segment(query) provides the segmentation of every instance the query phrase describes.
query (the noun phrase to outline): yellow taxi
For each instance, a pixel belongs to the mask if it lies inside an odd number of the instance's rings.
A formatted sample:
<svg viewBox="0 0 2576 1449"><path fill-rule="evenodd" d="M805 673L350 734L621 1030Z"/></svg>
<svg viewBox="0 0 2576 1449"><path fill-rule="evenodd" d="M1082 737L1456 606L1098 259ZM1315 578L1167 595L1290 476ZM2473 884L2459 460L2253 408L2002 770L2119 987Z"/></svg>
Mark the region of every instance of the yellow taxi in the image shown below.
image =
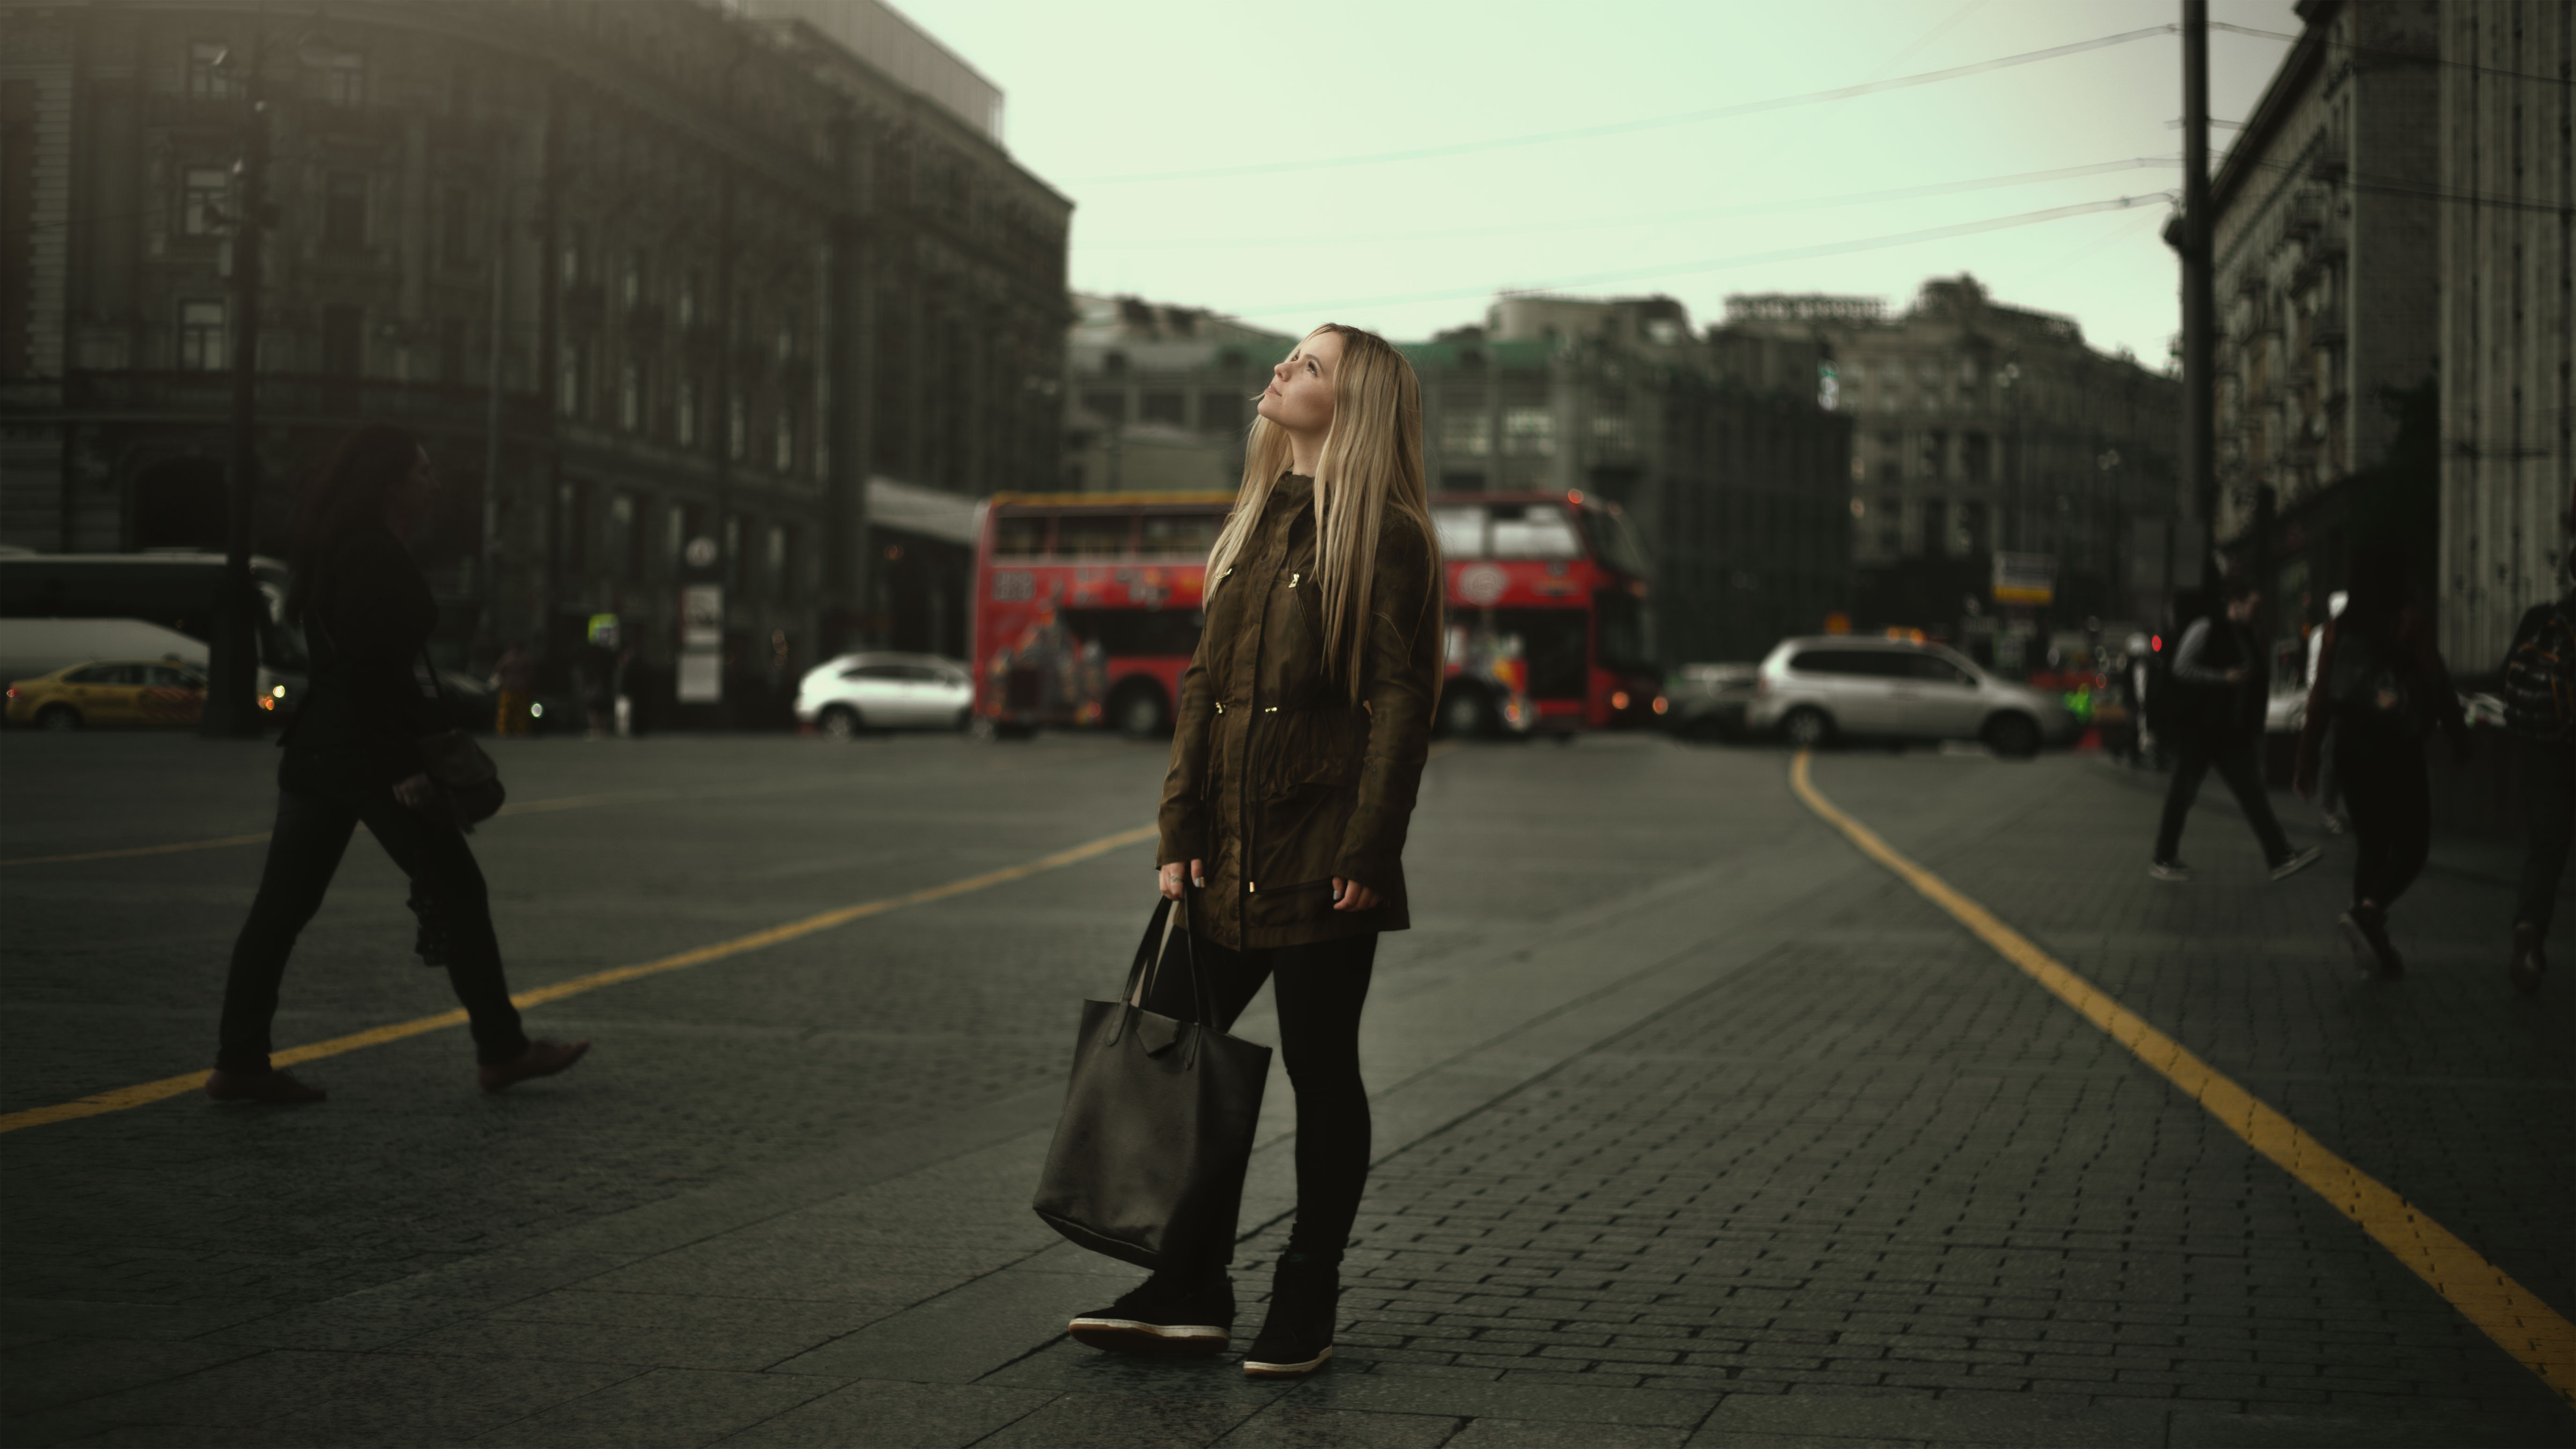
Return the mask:
<svg viewBox="0 0 2576 1449"><path fill-rule="evenodd" d="M95 661L69 666L46 675L10 683L6 693L6 717L9 724L56 730L75 730L91 726L187 726L199 723L207 686L203 674L192 666L168 660Z"/></svg>

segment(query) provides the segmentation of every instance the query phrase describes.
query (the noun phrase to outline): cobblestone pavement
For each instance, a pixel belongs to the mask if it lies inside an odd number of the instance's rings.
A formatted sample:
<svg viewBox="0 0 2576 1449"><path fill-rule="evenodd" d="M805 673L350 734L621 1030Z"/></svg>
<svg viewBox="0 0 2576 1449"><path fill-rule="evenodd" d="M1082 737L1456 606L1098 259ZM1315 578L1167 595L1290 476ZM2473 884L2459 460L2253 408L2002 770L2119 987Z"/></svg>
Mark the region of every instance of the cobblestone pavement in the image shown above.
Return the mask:
<svg viewBox="0 0 2576 1449"><path fill-rule="evenodd" d="M1142 915L1143 847L760 952L540 1008L531 1027L602 1041L576 1075L492 1100L465 1088L462 1033L436 1033L314 1064L335 1100L304 1113L236 1113L185 1100L0 1136L6 1443L1179 1445L2550 1444L2576 1442L2563 1405L2363 1234L1803 810L1777 753L1607 737L1568 748L1459 748L1434 761L1411 853L1419 928L1386 944L1364 1045L1383 1153L1357 1233L1336 1367L1295 1388L1092 1355L1060 1338L1063 1316L1114 1295L1130 1274L1058 1243L1026 1212L1078 995L1102 991ZM2576 1311L2576 1095L2567 982L2525 1004L2501 977L2501 882L2434 873L2397 916L2413 973L2394 987L2354 981L2330 932L2341 862L2267 885L2239 821L2205 806L2186 844L2202 878L2160 887L2142 873L2155 802L2095 761L1911 753L1825 756L1815 779L1835 802L2415 1203L2563 1312ZM502 757L526 811L477 837L522 989L1035 858L1145 819L1160 752L1079 736L983 750L953 740L534 742ZM258 865L244 849L0 868L12 946L0 963L0 1105L13 1110L162 1076L203 1061L226 944ZM188 740L18 738L0 785L0 858L52 855L258 830L265 759ZM401 883L362 840L289 978L281 1045L444 1009L441 978L406 963ZM1274 1082L1248 1197L1238 1287L1255 1291L1293 1199L1285 1081Z"/></svg>

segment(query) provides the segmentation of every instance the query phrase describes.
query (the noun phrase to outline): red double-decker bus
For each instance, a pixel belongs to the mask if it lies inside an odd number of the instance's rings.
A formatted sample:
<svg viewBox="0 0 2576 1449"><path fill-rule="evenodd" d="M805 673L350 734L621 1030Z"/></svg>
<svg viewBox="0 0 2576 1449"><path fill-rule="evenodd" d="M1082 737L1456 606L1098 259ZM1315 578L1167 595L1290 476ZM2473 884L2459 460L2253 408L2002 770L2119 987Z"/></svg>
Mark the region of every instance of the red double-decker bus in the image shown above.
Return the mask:
<svg viewBox="0 0 2576 1449"><path fill-rule="evenodd" d="M1106 725L1140 736L1169 729L1178 682L1201 632L1204 560L1232 503L1232 494L999 494L981 510L973 592L974 715L980 728L1019 733L1044 725ZM1648 723L1666 708L1655 663L1646 561L1616 506L1580 493L1434 494L1432 508L1447 578L1446 674L1438 726L1450 734L1553 733Z"/></svg>

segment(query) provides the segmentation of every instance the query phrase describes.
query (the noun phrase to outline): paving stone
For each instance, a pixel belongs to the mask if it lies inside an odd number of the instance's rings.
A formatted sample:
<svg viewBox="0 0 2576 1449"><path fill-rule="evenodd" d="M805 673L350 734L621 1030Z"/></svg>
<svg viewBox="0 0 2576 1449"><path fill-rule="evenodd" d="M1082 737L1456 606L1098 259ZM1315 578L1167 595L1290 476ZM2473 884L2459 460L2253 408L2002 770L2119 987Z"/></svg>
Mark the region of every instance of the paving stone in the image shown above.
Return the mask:
<svg viewBox="0 0 2576 1449"><path fill-rule="evenodd" d="M1468 1421L1455 1437L1446 1440L1440 1449L1569 1449L1569 1430L1560 1422L1483 1417ZM1593 1424L1580 1430L1583 1449L1680 1449L1690 1437L1688 1429L1677 1427Z"/></svg>
<svg viewBox="0 0 2576 1449"><path fill-rule="evenodd" d="M978 1449L1196 1449L1217 1442L1265 1406L1256 1403L1191 1396L1114 1394L1065 1394L1000 1429L978 1443Z"/></svg>
<svg viewBox="0 0 2576 1449"><path fill-rule="evenodd" d="M570 1449L593 1445L614 1449L647 1444L677 1448L713 1443L815 1399L829 1388L813 1380L770 1375L658 1368L476 1437L475 1443L536 1449Z"/></svg>
<svg viewBox="0 0 2576 1449"><path fill-rule="evenodd" d="M925 1384L864 1379L832 1390L742 1430L722 1442L730 1449L839 1449L862 1444L872 1449L961 1449L1036 1411L1057 1397L1052 1391L1011 1389L985 1385Z"/></svg>
<svg viewBox="0 0 2576 1449"><path fill-rule="evenodd" d="M1223 1449L1438 1449L1453 1439L1460 1422L1450 1417L1315 1408L1290 1398L1265 1408L1216 1442Z"/></svg>
<svg viewBox="0 0 2576 1449"><path fill-rule="evenodd" d="M101 1395L180 1378L220 1364L251 1356L257 1350L201 1343L66 1337L50 1339L0 1355L0 1409L13 1417L88 1400Z"/></svg>

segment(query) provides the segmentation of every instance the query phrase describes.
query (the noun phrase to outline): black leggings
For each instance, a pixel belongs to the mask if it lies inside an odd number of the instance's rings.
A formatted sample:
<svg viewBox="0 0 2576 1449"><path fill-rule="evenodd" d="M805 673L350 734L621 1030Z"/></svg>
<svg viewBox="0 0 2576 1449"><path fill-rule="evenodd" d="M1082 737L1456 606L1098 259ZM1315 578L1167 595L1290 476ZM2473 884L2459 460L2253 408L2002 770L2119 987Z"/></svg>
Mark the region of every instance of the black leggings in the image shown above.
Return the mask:
<svg viewBox="0 0 2576 1449"><path fill-rule="evenodd" d="M270 1031L286 962L299 932L318 910L356 825L362 821L412 882L415 898L431 906L443 930L444 960L456 997L467 1010L478 1061L488 1064L515 1060L528 1046L506 984L483 878L459 829L400 804L387 783L356 767L313 762L292 751L280 771L279 807L259 891L234 948L223 1005L216 1065L226 1071L257 1073L269 1070Z"/></svg>
<svg viewBox="0 0 2576 1449"><path fill-rule="evenodd" d="M1192 945L1212 997L1210 1006L1219 1029L1230 1028L1267 978L1273 980L1284 1063L1295 1093L1298 1210L1289 1248L1337 1262L1353 1228L1371 1160L1371 1118L1358 1060L1358 1028L1372 974L1377 932L1312 944L1236 951L1193 936ZM1165 972L1154 983L1148 1009L1184 1020L1194 1015L1188 981L1178 972Z"/></svg>
<svg viewBox="0 0 2576 1449"><path fill-rule="evenodd" d="M2358 846L2353 881L2354 902L2371 901L2384 908L2393 904L2418 875L2428 856L2431 818L2428 775L2422 742L2391 736L2345 721L2336 730L2336 769Z"/></svg>

